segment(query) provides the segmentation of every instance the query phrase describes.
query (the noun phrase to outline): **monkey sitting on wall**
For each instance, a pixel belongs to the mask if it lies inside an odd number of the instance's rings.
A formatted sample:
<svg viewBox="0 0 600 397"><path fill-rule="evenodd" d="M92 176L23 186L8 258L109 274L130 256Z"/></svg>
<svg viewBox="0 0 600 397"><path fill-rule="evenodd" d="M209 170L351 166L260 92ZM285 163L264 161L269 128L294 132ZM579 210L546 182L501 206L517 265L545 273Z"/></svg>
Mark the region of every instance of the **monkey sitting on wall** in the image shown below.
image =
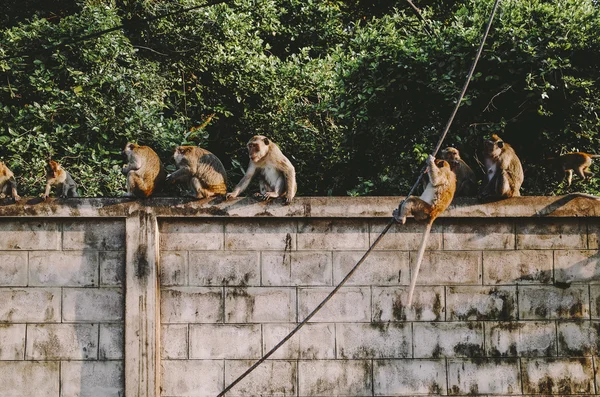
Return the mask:
<svg viewBox="0 0 600 397"><path fill-rule="evenodd" d="M59 164L53 160L49 160L46 167L46 183L45 192L42 198L47 199L49 196L52 184L57 186L57 195L62 198L73 197L79 197L76 190L77 186L70 174Z"/></svg>
<svg viewBox="0 0 600 397"><path fill-rule="evenodd" d="M226 183L226 172L224 167L220 160L213 154L207 150L193 146L180 146L175 149L174 157L178 170L166 176L166 181L171 183L178 182L187 183L196 198L206 198L218 195L225 195L227 190Z"/></svg>
<svg viewBox="0 0 600 397"><path fill-rule="evenodd" d="M419 248L409 291L408 302L408 306L411 306L414 291L420 266L423 258L426 245L431 229L433 223L438 216L449 206L453 199L456 188L456 175L451 169L449 163L444 160L436 160L433 156L429 156L427 160L427 173L429 180L423 193L420 197L410 196L404 201L399 209L395 210L393 214L395 219L402 224L405 224L407 216L412 215L417 221L427 221L426 225Z"/></svg>
<svg viewBox="0 0 600 397"><path fill-rule="evenodd" d="M447 147L441 151L440 158L447 161L449 163L452 170L456 175L456 186L455 197L472 197L477 195L477 179L472 169L461 159L459 151L455 148L451 147Z"/></svg>
<svg viewBox="0 0 600 397"><path fill-rule="evenodd" d="M247 188L255 173L259 170L259 184L260 192L259 196L264 200L281 197L285 196L285 200L288 205L296 194L297 187L294 167L289 160L281 151L277 145L264 136L259 135L251 138L247 145L250 161L246 172L244 176L232 192L227 194L227 198L235 198Z"/></svg>
<svg viewBox="0 0 600 397"><path fill-rule="evenodd" d="M15 202L19 201L20 197L17 192L17 185L14 176L13 172L6 166L4 162L0 161L0 198L4 198L9 194Z"/></svg>
<svg viewBox="0 0 600 397"><path fill-rule="evenodd" d="M488 182L484 181L484 186L480 195L481 198L507 198L521 196L519 191L524 179L522 165L513 148L494 133L491 137L484 142L484 164L486 168Z"/></svg>
<svg viewBox="0 0 600 397"><path fill-rule="evenodd" d="M124 165L122 171L127 178L126 187L127 185L127 193L123 196L130 197L146 198L150 196L161 187L165 180L166 175L161 162L157 154L149 146L142 146L132 143L127 143L122 153L126 157L128 164Z"/></svg>
<svg viewBox="0 0 600 397"><path fill-rule="evenodd" d="M592 163L592 159L600 157L600 155L590 154L582 152L571 152L566 154L562 155L557 158L550 158L547 160L553 161L557 167L560 174L560 180L563 180L565 172L567 175L568 186L571 186L574 171L583 181L585 181L592 178L595 174L588 170Z"/></svg>

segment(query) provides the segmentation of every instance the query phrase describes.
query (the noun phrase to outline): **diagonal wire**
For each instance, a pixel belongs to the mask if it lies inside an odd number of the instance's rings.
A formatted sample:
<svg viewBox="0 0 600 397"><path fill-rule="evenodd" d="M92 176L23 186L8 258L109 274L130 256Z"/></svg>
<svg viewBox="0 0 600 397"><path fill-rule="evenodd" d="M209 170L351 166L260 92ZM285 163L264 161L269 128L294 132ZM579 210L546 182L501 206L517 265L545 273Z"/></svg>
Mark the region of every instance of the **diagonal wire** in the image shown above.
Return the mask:
<svg viewBox="0 0 600 397"><path fill-rule="evenodd" d="M364 262L371 252L378 244L394 223L394 218L391 218L383 230L366 252L356 264L340 282L314 310L275 346L218 394L217 397L222 397L238 383L272 355L307 323L338 291L355 272L362 263ZM437 154L448 132L463 99L481 54L489 33L500 0L495 0L484 34L474 60L467 76L465 83L457 101L454 109L433 152L433 157ZM414 191L420 182L423 174L422 171L417 180L406 197L400 204L401 205Z"/></svg>

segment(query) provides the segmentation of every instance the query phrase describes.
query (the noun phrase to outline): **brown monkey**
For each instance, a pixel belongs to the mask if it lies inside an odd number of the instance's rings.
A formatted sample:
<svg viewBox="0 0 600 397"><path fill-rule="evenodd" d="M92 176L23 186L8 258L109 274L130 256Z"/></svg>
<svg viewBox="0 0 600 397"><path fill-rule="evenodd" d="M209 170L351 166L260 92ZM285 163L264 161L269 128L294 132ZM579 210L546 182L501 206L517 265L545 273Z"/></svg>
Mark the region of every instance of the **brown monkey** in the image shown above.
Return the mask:
<svg viewBox="0 0 600 397"><path fill-rule="evenodd" d="M260 192L258 195L264 200L286 196L285 202L289 204L294 197L297 189L295 173L294 167L289 160L281 151L277 145L264 136L259 135L251 138L247 145L250 161L248 168L245 175L231 193L227 193L227 198L235 198L246 189L256 171L260 171L260 178L259 182Z"/></svg>
<svg viewBox="0 0 600 397"><path fill-rule="evenodd" d="M397 221L404 224L407 216L412 214L417 221L427 221L426 227L422 237L418 252L413 275L409 291L408 302L408 306L411 306L414 291L420 266L422 261L427 241L434 221L450 204L454 196L456 188L456 175L451 169L449 163L444 160L436 160L433 156L429 156L427 160L427 173L429 178L429 182L420 198L411 196L404 201L399 209L394 211L394 216Z"/></svg>
<svg viewBox="0 0 600 397"><path fill-rule="evenodd" d="M124 156L127 158L128 164L123 166L122 172L127 176L127 193L123 196L128 197L134 197L145 198L150 196L161 187L165 179L165 172L162 164L157 154L149 146L142 146L132 143L127 143L123 151Z"/></svg>
<svg viewBox="0 0 600 397"><path fill-rule="evenodd" d="M178 170L166 176L166 181L173 183L177 181L187 183L190 189L194 192L194 196L198 198L206 198L218 195L225 195L227 190L226 185L226 172L224 167L220 160L213 154L207 150L193 146L180 146L175 149L174 157Z"/></svg>
<svg viewBox="0 0 600 397"><path fill-rule="evenodd" d="M17 192L17 185L14 176L13 172L0 160L0 197L3 198L9 195L13 198L14 202L20 201L20 197Z"/></svg>
<svg viewBox="0 0 600 397"><path fill-rule="evenodd" d="M440 158L447 161L449 163L452 170L456 175L456 190L455 197L466 196L468 197L477 195L477 178L471 168L461 159L459 151L455 148L451 147L447 147L441 151Z"/></svg>
<svg viewBox="0 0 600 397"><path fill-rule="evenodd" d="M56 184L57 190L57 195L62 198L73 197L79 197L76 190L77 186L70 174L59 164L53 160L49 160L46 167L46 183L45 192L43 196L45 200L49 197L51 186Z"/></svg>
<svg viewBox="0 0 600 397"><path fill-rule="evenodd" d="M481 198L506 198L520 196L519 191L524 179L522 165L513 148L494 133L489 140L488 138L484 143L484 162L487 174L487 184L484 180L485 185L480 195Z"/></svg>
<svg viewBox="0 0 600 397"><path fill-rule="evenodd" d="M566 154L562 155L557 158L550 158L548 159L554 161L558 168L562 171L561 178L561 181L564 177L565 172L567 175L568 186L572 185L571 184L574 172L585 181L596 175L588 170L592 163L592 159L600 157L600 155L590 154L582 152L571 152Z"/></svg>

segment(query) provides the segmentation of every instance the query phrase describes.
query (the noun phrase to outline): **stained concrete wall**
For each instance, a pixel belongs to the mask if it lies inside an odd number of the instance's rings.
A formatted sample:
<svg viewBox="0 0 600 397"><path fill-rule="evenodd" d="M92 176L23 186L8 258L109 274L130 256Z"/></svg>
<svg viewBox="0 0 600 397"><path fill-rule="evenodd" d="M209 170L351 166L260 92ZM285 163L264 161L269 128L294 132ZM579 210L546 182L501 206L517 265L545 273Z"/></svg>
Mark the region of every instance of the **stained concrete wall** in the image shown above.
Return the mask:
<svg viewBox="0 0 600 397"><path fill-rule="evenodd" d="M171 201L54 203L28 207L0 207L0 379L8 396L214 396L285 336L300 321L329 293L376 239L400 198L324 199L299 198L292 206L256 203L248 199L225 203ZM599 204L589 200L565 198L523 198L485 205L467 201L456 204L434 226L411 309L406 305L407 291L422 226L409 221L406 226L394 225L361 267L332 300L286 345L231 391L227 396L284 396L545 395L596 395L600 379L597 375L600 325ZM154 264L138 252L151 250L154 243L159 250L156 311L160 316L156 324L139 327L140 320L131 321L134 304L123 312L123 300L131 291L129 283L151 289L153 278L140 268ZM136 353L131 346L140 338L157 349L157 355ZM157 238L131 238L132 228L142 236L146 229ZM157 387L138 387L149 378L157 380ZM141 216L150 216L155 223L140 222ZM133 368L130 359L141 363ZM48 218L50 211L60 218Z"/></svg>

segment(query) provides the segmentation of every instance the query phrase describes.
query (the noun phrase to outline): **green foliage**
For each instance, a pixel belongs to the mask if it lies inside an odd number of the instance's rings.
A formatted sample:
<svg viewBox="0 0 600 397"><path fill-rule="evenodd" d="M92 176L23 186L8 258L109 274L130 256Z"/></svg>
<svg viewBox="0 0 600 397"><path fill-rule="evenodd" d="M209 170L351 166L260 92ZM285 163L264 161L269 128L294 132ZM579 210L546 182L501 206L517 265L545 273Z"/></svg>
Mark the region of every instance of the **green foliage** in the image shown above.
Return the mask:
<svg viewBox="0 0 600 397"><path fill-rule="evenodd" d="M276 141L296 166L300 195L405 195L446 123L478 45L492 4L491 0L417 1L427 26L404 1L378 3L325 0L236 0L144 23L144 19L201 4L200 0L157 1L127 0L111 3L94 0L64 0L39 8L35 2L20 8L15 3L0 24L0 57L24 53L21 57L0 61L0 157L16 172L22 193L37 196L43 189L43 161L50 155L70 170L85 196L119 196L124 188L120 152L128 140L152 146L168 165L174 145L198 144L214 152L228 168L232 186L237 182L248 162L244 144L254 134L264 134ZM599 6L592 0L503 0L480 63L446 142L457 146L468 163L479 173L476 161L483 137L496 132L514 146L525 166L524 194L564 193L567 186L548 170L546 159L571 150L600 152L599 84L600 44ZM87 41L51 48L54 44L122 24L125 28ZM571 189L599 193L599 183L576 184Z"/></svg>

